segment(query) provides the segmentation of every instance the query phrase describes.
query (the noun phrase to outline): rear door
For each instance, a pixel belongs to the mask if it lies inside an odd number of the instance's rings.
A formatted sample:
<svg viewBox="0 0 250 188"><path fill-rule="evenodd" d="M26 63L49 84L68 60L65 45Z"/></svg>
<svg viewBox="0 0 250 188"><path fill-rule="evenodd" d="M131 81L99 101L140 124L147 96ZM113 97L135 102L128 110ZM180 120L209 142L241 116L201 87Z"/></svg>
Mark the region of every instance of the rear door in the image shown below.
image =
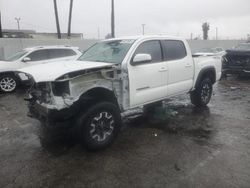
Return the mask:
<svg viewBox="0 0 250 188"><path fill-rule="evenodd" d="M167 69L166 65L163 61L162 47L160 41L156 40L148 41L141 43L135 51L132 58L137 54L150 54L152 58L152 62L142 63L144 64L134 65L128 64L129 78L130 102L130 106L133 107L156 101L165 97L167 93Z"/></svg>
<svg viewBox="0 0 250 188"><path fill-rule="evenodd" d="M193 83L194 69L194 65L193 60L191 54L186 48L184 42L180 40L164 40L163 39L162 44L164 55L164 61L166 62L168 69L168 85L167 90L168 96L171 96L188 91L192 88Z"/></svg>

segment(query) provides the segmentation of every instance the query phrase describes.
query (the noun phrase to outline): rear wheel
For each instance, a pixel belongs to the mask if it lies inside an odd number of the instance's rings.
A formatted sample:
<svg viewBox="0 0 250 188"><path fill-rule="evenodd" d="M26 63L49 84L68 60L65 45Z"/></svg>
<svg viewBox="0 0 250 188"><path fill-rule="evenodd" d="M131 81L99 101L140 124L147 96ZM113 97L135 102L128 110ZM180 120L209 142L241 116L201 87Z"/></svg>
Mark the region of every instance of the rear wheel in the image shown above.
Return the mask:
<svg viewBox="0 0 250 188"><path fill-rule="evenodd" d="M90 150L98 150L103 149L108 146L113 142L119 131L120 130L121 120L120 112L118 107L112 103L108 102L100 102L89 107L86 111L81 114L78 120L78 125L80 128L80 138L82 141L85 147Z"/></svg>
<svg viewBox="0 0 250 188"><path fill-rule="evenodd" d="M17 80L15 76L11 75L4 75L0 76L0 91L5 93L9 93L15 91L17 87Z"/></svg>
<svg viewBox="0 0 250 188"><path fill-rule="evenodd" d="M210 78L204 78L200 83L196 89L190 93L191 102L196 106L201 107L206 106L210 101L212 94L213 89L212 82Z"/></svg>

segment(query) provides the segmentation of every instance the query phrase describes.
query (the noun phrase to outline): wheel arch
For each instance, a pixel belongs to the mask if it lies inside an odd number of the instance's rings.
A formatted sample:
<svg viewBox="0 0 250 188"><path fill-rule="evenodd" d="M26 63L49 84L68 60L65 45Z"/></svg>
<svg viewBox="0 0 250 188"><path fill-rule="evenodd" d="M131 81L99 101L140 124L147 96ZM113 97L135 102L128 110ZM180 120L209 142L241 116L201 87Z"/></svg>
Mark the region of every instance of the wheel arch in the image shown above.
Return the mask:
<svg viewBox="0 0 250 188"><path fill-rule="evenodd" d="M211 66L209 67L203 68L200 72L196 80L195 87L196 88L197 88L199 84L203 79L203 78L207 77L211 79L213 85L216 81L216 71L215 67Z"/></svg>
<svg viewBox="0 0 250 188"><path fill-rule="evenodd" d="M10 75L14 76L17 80L18 84L19 83L21 82L20 78L16 75L15 71L3 71L5 72L0 72L0 77L4 76L5 75Z"/></svg>
<svg viewBox="0 0 250 188"><path fill-rule="evenodd" d="M119 102L118 104L117 98L113 90L112 90L108 88L102 87L96 87L88 90L80 96L79 101L84 101L86 102L90 101L97 102L103 101L110 102L116 105L120 110Z"/></svg>

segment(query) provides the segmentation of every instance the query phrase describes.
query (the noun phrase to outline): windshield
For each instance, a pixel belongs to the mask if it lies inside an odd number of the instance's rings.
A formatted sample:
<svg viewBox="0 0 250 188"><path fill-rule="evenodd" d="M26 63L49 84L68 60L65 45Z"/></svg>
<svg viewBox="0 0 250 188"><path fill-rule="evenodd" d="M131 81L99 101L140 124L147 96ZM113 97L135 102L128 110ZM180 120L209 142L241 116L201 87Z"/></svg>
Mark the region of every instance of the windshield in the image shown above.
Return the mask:
<svg viewBox="0 0 250 188"><path fill-rule="evenodd" d="M97 43L86 51L78 60L83 61L103 62L105 62L117 64L122 62L126 55L128 51L134 42L134 40L113 40L111 41L106 41L98 43Z"/></svg>
<svg viewBox="0 0 250 188"><path fill-rule="evenodd" d="M250 50L250 44L239 44L238 47L237 45L235 49L240 50Z"/></svg>
<svg viewBox="0 0 250 188"><path fill-rule="evenodd" d="M23 56L29 52L23 50L23 51L18 52L12 56L9 57L4 60L8 61L15 61L22 57Z"/></svg>

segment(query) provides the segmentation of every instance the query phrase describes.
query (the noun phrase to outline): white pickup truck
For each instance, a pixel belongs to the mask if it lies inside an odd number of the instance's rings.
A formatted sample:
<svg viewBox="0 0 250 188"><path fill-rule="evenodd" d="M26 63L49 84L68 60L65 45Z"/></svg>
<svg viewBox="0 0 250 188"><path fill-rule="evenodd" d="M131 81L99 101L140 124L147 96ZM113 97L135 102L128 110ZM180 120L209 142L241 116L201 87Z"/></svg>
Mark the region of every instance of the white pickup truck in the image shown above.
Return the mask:
<svg viewBox="0 0 250 188"><path fill-rule="evenodd" d="M29 115L52 126L55 122L71 120L79 129L79 133L85 146L89 149L95 150L103 148L109 145L114 139L119 131L121 123L121 113L134 108L150 105L168 98L174 96L185 93L189 93L193 104L197 106L204 106L209 103L212 93L212 86L221 76L221 63L220 58L214 57L205 57L193 58L188 43L184 39L175 37L153 36L144 36L140 37L131 37L106 40L97 43L90 48L76 61L69 61L38 65L19 70L31 78L34 84L30 90L28 99L30 112Z"/></svg>

